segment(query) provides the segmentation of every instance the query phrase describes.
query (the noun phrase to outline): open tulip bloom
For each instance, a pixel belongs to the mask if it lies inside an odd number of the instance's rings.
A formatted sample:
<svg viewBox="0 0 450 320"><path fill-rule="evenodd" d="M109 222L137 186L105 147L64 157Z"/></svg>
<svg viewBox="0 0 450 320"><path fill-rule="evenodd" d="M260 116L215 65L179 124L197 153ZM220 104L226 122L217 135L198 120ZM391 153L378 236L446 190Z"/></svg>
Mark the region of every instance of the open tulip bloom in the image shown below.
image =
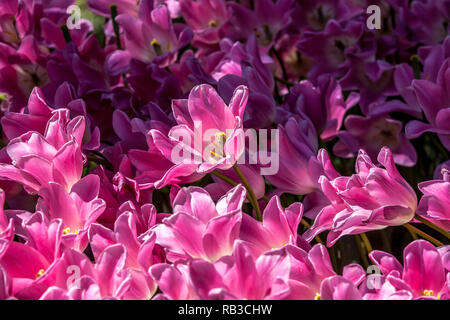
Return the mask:
<svg viewBox="0 0 450 320"><path fill-rule="evenodd" d="M52 0L0 1L0 300L450 300L450 14L450 0L373 1L285 0L234 1L230 0Z"/></svg>

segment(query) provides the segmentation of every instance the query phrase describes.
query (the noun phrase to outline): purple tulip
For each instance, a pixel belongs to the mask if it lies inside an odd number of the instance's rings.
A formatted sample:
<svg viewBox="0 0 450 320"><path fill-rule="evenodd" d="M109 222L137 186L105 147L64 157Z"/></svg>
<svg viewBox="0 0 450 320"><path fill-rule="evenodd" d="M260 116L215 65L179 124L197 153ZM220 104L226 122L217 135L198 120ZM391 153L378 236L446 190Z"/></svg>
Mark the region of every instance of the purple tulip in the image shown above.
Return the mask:
<svg viewBox="0 0 450 320"><path fill-rule="evenodd" d="M346 130L339 133L340 140L334 145L333 152L340 157L352 157L357 154L359 149L364 149L371 158L375 158L382 147L386 146L392 151L395 163L405 166L414 166L417 160L417 154L414 147L402 132L402 122L398 121L385 116L371 117L366 117L351 115L345 119L345 126Z"/></svg>
<svg viewBox="0 0 450 320"><path fill-rule="evenodd" d="M425 123L415 120L408 123L405 128L407 137L410 139L417 138L425 132L431 132L436 133L444 146L450 151L450 128L449 124L450 110L450 96L449 92L450 82L450 58L447 58L441 67L437 76L437 81L435 82L424 80L413 80L413 86L418 101L429 123Z"/></svg>

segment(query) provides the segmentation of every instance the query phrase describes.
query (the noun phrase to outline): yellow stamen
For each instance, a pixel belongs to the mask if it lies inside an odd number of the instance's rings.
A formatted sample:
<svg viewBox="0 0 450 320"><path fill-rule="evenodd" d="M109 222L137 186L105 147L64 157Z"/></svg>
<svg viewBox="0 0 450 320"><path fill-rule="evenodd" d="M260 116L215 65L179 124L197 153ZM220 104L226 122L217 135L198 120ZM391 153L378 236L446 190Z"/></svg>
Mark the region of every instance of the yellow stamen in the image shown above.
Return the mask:
<svg viewBox="0 0 450 320"><path fill-rule="evenodd" d="M210 20L208 24L210 27L217 27L217 22L214 20Z"/></svg>
<svg viewBox="0 0 450 320"><path fill-rule="evenodd" d="M321 296L320 293L316 293L315 298L314 296L314 300L321 300Z"/></svg>
<svg viewBox="0 0 450 320"><path fill-rule="evenodd" d="M221 157L223 156L213 151L211 151L211 156L216 157Z"/></svg>
<svg viewBox="0 0 450 320"><path fill-rule="evenodd" d="M219 132L215 133L215 139L213 143L214 146L218 147L217 143L223 148L225 142L227 138L226 134L223 132Z"/></svg>
<svg viewBox="0 0 450 320"><path fill-rule="evenodd" d="M424 290L422 294L424 296L434 296L434 294L433 290Z"/></svg>
<svg viewBox="0 0 450 320"><path fill-rule="evenodd" d="M211 151L211 156L216 157L223 157L223 152L224 144L226 140L227 137L225 133L221 131L215 133L215 138L212 144L215 148L217 151L217 149L221 149L222 151L221 155L213 151Z"/></svg>
<svg viewBox="0 0 450 320"><path fill-rule="evenodd" d="M163 53L162 50L161 43L155 38L154 37L150 44L153 48L157 56L163 55L161 54Z"/></svg>
<svg viewBox="0 0 450 320"><path fill-rule="evenodd" d="M45 270L44 269L40 269L36 274L35 277L38 278L44 274L45 272Z"/></svg>
<svg viewBox="0 0 450 320"><path fill-rule="evenodd" d="M151 46L158 45L160 45L159 41L155 38L151 41L150 45L151 43Z"/></svg>
<svg viewBox="0 0 450 320"><path fill-rule="evenodd" d="M78 229L74 229L74 230L72 233L71 230L68 226L67 228L63 229L63 235L66 235L71 233L78 234L79 230Z"/></svg>
<svg viewBox="0 0 450 320"><path fill-rule="evenodd" d="M216 133L215 132L215 136L217 140L221 140L223 138L225 141L227 137L225 133L221 131Z"/></svg>

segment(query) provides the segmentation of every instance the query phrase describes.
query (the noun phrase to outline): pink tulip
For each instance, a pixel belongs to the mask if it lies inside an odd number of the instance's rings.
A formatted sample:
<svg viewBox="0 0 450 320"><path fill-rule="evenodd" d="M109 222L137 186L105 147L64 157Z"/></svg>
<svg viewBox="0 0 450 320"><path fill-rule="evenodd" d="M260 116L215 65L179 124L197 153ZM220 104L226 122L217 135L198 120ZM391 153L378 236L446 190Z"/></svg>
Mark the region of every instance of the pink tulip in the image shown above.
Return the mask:
<svg viewBox="0 0 450 320"><path fill-rule="evenodd" d="M154 229L156 236L156 243L167 249L168 259L172 261L181 258L199 258L213 262L222 257L227 255L231 255L235 241L238 237L241 224L242 216L241 206L245 198L246 192L242 186L238 185L226 194L215 205L208 193L203 189L196 187L183 188L179 191L172 204L174 213L167 218L163 219L162 224L157 225Z"/></svg>
<svg viewBox="0 0 450 320"><path fill-rule="evenodd" d="M170 17L169 9L164 5L158 5L154 8L148 5L148 1L143 1L140 5L140 13L137 18L128 13L124 13L117 16L116 21L125 30L125 45L127 49L124 54L143 60L150 60L162 67L166 67L175 61L177 51L188 44L192 38L192 30L186 27L181 30L175 29Z"/></svg>
<svg viewBox="0 0 450 320"><path fill-rule="evenodd" d="M48 272L50 288L42 295L42 299L49 299L48 295L55 291L61 294L63 290L70 299L78 300L83 299L89 300L106 299L122 299L130 288L131 280L129 272L125 270L126 250L122 245L118 244L107 247L99 256L94 264L83 254L72 249L65 251L64 255L56 262Z"/></svg>
<svg viewBox="0 0 450 320"><path fill-rule="evenodd" d="M232 300L243 299L267 299L271 300L278 299L283 299L290 292L285 281L288 275L289 269L288 265L284 263L284 256L282 251L272 251L260 256L256 261L247 246L242 242L236 242L232 257L213 263L202 260L192 260L189 264L189 271L192 283L200 299Z"/></svg>
<svg viewBox="0 0 450 320"><path fill-rule="evenodd" d="M108 229L98 224L92 224L89 230L89 237L91 248L95 257L97 257L108 247L117 243L121 244L126 248L127 256L125 266L131 275L131 279L130 292L125 295L125 298L140 299L150 299L156 289L155 283L147 272L151 265L161 262L157 248L155 251L155 242L156 238L153 232L146 234L138 235L137 230L137 214L128 211L121 214L115 222L114 231ZM152 226L156 217L156 210L153 206L149 222Z"/></svg>
<svg viewBox="0 0 450 320"><path fill-rule="evenodd" d="M418 187L424 195L420 200L417 213L422 216L448 231L450 231L450 171L444 167L441 170L440 178L419 183Z"/></svg>
<svg viewBox="0 0 450 320"><path fill-rule="evenodd" d="M198 297L191 283L190 283L188 266L180 261L173 264L167 264L163 263L154 265L150 267L149 271L152 277L157 282L159 289L164 293L158 294L152 299L159 300L189 300L198 299Z"/></svg>
<svg viewBox="0 0 450 320"><path fill-rule="evenodd" d="M162 188L167 185L174 184L188 183L199 180L204 175L195 173L198 164L186 162L174 163L172 160L172 149L176 147L179 142L168 140L166 136L170 129L167 125L163 125L156 129L151 130L147 135L148 151L136 149L130 150L128 154L131 162L137 170L136 180L140 189L157 188Z"/></svg>
<svg viewBox="0 0 450 320"><path fill-rule="evenodd" d="M220 1L202 0L198 1L186 0L179 1L180 8L180 12L186 20L187 25L193 29L195 34L194 37L194 41L197 41L199 46L207 44L210 45L219 42L221 38L220 35L220 28L228 19L230 15L229 11L227 9L225 1Z"/></svg>
<svg viewBox="0 0 450 320"><path fill-rule="evenodd" d="M417 299L449 299L450 290L448 257L449 255L449 246L437 248L425 240L416 240L408 245L404 250L403 257L403 267L395 257L388 253L376 250L371 252L369 256L372 261L378 266L384 275L394 277L399 283Z"/></svg>
<svg viewBox="0 0 450 320"><path fill-rule="evenodd" d="M39 298L39 291L45 290L46 286L42 283L48 275L47 271L50 266L50 262L40 252L28 245L21 243L0 239L0 266L3 270L3 275L6 275L9 282L9 288L11 296L22 298L35 299Z"/></svg>
<svg viewBox="0 0 450 320"><path fill-rule="evenodd" d="M375 275L373 279L367 278L367 283L360 285L360 291L362 295L363 300L412 300L414 297L413 293L410 290L409 286L400 279L395 275L386 275L388 276L380 275Z"/></svg>
<svg viewBox="0 0 450 320"><path fill-rule="evenodd" d="M281 204L279 197L275 195L269 202L263 212L263 221L260 222L247 215L243 215L241 227L240 239L252 244L252 248L259 254L272 250L281 248L288 244L297 245L309 249L309 244L297 235L297 231L299 223L302 218L303 206L301 203L294 203L284 210Z"/></svg>
<svg viewBox="0 0 450 320"><path fill-rule="evenodd" d="M371 289L367 289L366 283L364 283L359 286L344 276L337 275L329 277L322 281L321 285L320 296L320 300L411 300L413 296L409 290L405 289L405 286L396 278L380 276L377 278L380 283Z"/></svg>
<svg viewBox="0 0 450 320"><path fill-rule="evenodd" d="M42 277L41 286L36 290L26 293L33 294L33 300L36 294L42 299L60 299L87 300L110 299L123 299L130 290L131 280L130 273L125 269L126 251L124 246L118 244L107 247L98 257L94 265L87 256L78 251L71 249L66 250L60 259L54 262L39 279Z"/></svg>
<svg viewBox="0 0 450 320"><path fill-rule="evenodd" d="M291 245L286 246L284 249L287 253L287 259L286 263L290 265L290 268L288 284L290 289L290 293L287 299L298 299L303 300L322 299L322 295L321 286L324 280L330 277L337 276L331 264L330 258L325 246L317 244L308 252ZM344 281L350 281L353 285L357 286L365 279L365 273L361 266L354 264L350 264L344 267L343 274Z"/></svg>
<svg viewBox="0 0 450 320"><path fill-rule="evenodd" d="M88 243L87 233L90 225L102 214L105 209L106 205L103 199L98 198L100 183L98 176L94 175L88 175L83 178L73 185L69 193L67 192L62 185L51 181L47 186L41 189L40 193L42 197L38 200L37 208L46 214L51 219L61 219L64 227L63 232L63 243L70 248L76 248L80 250L84 250Z"/></svg>
<svg viewBox="0 0 450 320"><path fill-rule="evenodd" d="M364 151L360 150L356 163L356 174L349 177L340 177L330 180L323 175L319 180L322 191L331 203L323 208L317 216L312 227L305 232L304 238L310 240L315 236L325 230L330 230L327 239L327 243L330 247L342 236L350 234L357 234L373 230L382 229L391 226L401 225L408 222L413 218L417 205L417 199L414 191L401 176L395 166L392 154L388 148L384 147L378 155L378 161L385 169L375 166Z"/></svg>
<svg viewBox="0 0 450 320"><path fill-rule="evenodd" d="M179 175L180 171L184 176L188 175L184 171L188 170L192 173L207 173L217 168L223 170L231 168L244 152L244 133L242 125L242 119L248 96L248 91L246 87L240 86L236 89L228 106L210 85L200 85L192 89L187 100L174 101L172 105L173 113L178 125L172 128L167 135L157 130L151 130L152 137L156 146L165 157L176 164L167 170L166 175Z"/></svg>
<svg viewBox="0 0 450 320"><path fill-rule="evenodd" d="M44 135L36 132L30 131L10 141L6 149L11 160L11 164L0 164L0 177L4 179L12 180L23 184L26 190L30 193L38 193L41 188L45 186L50 182L56 182L62 185L65 190L69 191L72 187L81 177L83 165L83 155L81 152L81 146L85 125L84 118L80 116L70 120L68 109L58 109L48 121Z"/></svg>
<svg viewBox="0 0 450 320"><path fill-rule="evenodd" d="M0 266L0 300L7 300L10 296L9 280L6 273L4 269Z"/></svg>
<svg viewBox="0 0 450 320"><path fill-rule="evenodd" d="M7 112L1 120L2 127L5 134L8 139L12 139L28 132L29 131L35 131L44 134L47 122L51 117L52 110L45 101L42 91L36 86L31 93L28 101L27 112L15 113L17 112Z"/></svg>
<svg viewBox="0 0 450 320"><path fill-rule="evenodd" d="M63 240L63 224L61 219L57 219L49 220L42 212L38 211L22 222L24 234L16 233L26 240L25 244L41 253L49 262L53 262L61 256L63 251L62 238Z"/></svg>
<svg viewBox="0 0 450 320"><path fill-rule="evenodd" d="M323 300L361 300L362 296L354 284L350 281L341 276L333 276L326 279L322 282L321 288L320 299Z"/></svg>
<svg viewBox="0 0 450 320"><path fill-rule="evenodd" d="M6 239L10 240L13 238L14 234L14 228L13 221L12 219L8 220L5 214L3 209L5 201L5 195L4 191L0 188L0 239Z"/></svg>

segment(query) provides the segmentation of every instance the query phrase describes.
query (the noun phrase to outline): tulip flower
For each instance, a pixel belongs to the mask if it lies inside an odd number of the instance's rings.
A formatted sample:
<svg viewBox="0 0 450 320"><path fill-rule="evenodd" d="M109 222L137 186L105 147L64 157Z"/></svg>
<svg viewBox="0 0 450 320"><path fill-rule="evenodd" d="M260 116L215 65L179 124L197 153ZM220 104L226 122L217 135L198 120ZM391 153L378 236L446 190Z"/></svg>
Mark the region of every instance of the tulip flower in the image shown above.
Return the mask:
<svg viewBox="0 0 450 320"><path fill-rule="evenodd" d="M417 160L417 154L412 144L401 131L402 129L402 122L384 116L372 117L364 117L351 115L346 118L345 123L346 131L341 131L339 135L340 139L333 149L334 153L342 157L347 157L355 155L359 149L363 149L368 153L371 158L375 158L379 150L384 146L389 147L393 154L395 163L405 166L413 166Z"/></svg>
<svg viewBox="0 0 450 320"><path fill-rule="evenodd" d="M372 261L378 266L384 275L391 275L396 278L407 290L411 292L416 299L448 299L450 284L447 277L448 269L446 264L448 253L448 247L436 248L431 244L424 240L416 240L408 245L404 250L403 255L403 267L395 257L388 253L375 250L369 256Z"/></svg>
<svg viewBox="0 0 450 320"><path fill-rule="evenodd" d="M448 231L450 231L450 219L448 207L450 204L448 200L450 192L450 171L443 167L441 173L441 178L433 180L421 182L418 186L420 190L424 195L420 200L417 213L422 216Z"/></svg>
<svg viewBox="0 0 450 320"><path fill-rule="evenodd" d="M240 238L241 239L252 244L252 248L260 254L272 250L281 248L288 244L297 245L309 249L309 245L302 239L298 236L297 231L299 223L302 218L303 211L303 207L301 203L295 203L285 209L282 208L279 197L275 196L268 203L263 213L263 218L262 223L247 215L244 215L242 220Z"/></svg>
<svg viewBox="0 0 450 320"><path fill-rule="evenodd" d="M303 237L308 240L325 230L330 230L327 239L327 245L332 245L342 236L350 234L357 234L372 230L384 229L388 226L401 225L410 221L414 216L417 206L417 199L414 191L401 176L395 166L392 153L388 148L384 147L378 155L378 162L386 168L382 169L374 165L369 156L361 149L356 162L356 174L349 177L338 177L332 180L322 176L319 181L322 191L326 196L331 204L323 208L317 216L312 227L306 231Z"/></svg>
<svg viewBox="0 0 450 320"><path fill-rule="evenodd" d="M173 103L173 113L178 124L169 131L168 136L157 130L151 130L152 137L156 146L165 157L172 160L176 165L166 171L166 175L175 175L186 170L191 173L206 173L218 169L230 169L244 152L244 132L242 126L242 119L248 95L248 91L246 87L241 86L236 89L228 107L213 88L208 85L200 85L192 89L187 100L180 100Z"/></svg>
<svg viewBox="0 0 450 320"><path fill-rule="evenodd" d="M70 190L75 183L81 178L83 163L83 155L81 151L81 146L85 126L84 118L80 116L69 121L69 111L62 109L56 111L47 123L46 129L44 135L36 132L30 131L10 141L6 149L11 160L11 164L1 164L0 169L0 176L4 179L12 180L24 184L28 192L32 193L36 193L50 182L56 182L62 185L65 190Z"/></svg>
<svg viewBox="0 0 450 320"><path fill-rule="evenodd" d="M241 206L245 198L246 191L240 184L226 193L215 205L208 193L202 189L197 187L190 187L179 191L173 202L174 213L167 218L163 219L162 223L154 228L156 235L156 243L167 248L168 260L176 260L182 258L200 258L210 261L215 261L223 256L231 255L234 243L238 237L242 218Z"/></svg>
<svg viewBox="0 0 450 320"><path fill-rule="evenodd" d="M450 151L450 132L448 125L450 98L448 90L450 69L450 58L447 58L445 62L442 65L437 76L437 81L433 82L428 80L414 80L412 85L416 94L420 107L422 108L429 123L425 123L415 120L408 123L405 130L408 138L416 138L428 131L436 133L444 146Z"/></svg>

